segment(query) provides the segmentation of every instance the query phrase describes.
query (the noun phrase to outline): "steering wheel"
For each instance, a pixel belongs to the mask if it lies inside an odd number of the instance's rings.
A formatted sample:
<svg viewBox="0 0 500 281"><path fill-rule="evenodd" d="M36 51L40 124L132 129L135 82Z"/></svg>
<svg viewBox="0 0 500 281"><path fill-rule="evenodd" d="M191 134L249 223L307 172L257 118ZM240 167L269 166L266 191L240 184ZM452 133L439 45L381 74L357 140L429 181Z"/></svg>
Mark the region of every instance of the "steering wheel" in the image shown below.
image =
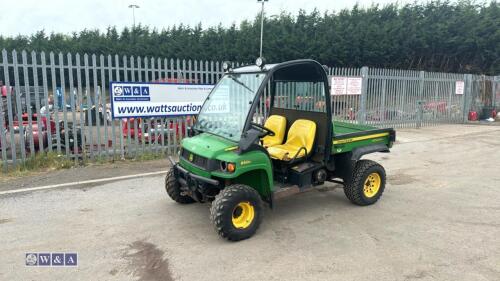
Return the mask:
<svg viewBox="0 0 500 281"><path fill-rule="evenodd" d="M252 121L251 126L257 129L262 132L260 136L259 137L261 138L267 136L275 136L275 132L265 127L264 126L257 123L253 123Z"/></svg>

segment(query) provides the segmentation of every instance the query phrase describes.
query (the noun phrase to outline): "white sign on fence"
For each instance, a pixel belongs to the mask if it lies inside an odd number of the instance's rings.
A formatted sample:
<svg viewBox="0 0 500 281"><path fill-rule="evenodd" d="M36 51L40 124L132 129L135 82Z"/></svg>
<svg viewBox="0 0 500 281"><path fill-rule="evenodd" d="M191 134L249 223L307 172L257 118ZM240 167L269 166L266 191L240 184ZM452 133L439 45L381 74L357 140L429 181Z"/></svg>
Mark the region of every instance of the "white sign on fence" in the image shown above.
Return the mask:
<svg viewBox="0 0 500 281"><path fill-rule="evenodd" d="M464 93L464 81L456 81L456 85L455 92L456 95L463 95Z"/></svg>
<svg viewBox="0 0 500 281"><path fill-rule="evenodd" d="M347 92L347 77L337 77L333 76L332 78L331 87L331 94L334 95L345 95Z"/></svg>
<svg viewBox="0 0 500 281"><path fill-rule="evenodd" d="M347 81L347 95L361 95L362 91L362 78L360 77L349 77Z"/></svg>
<svg viewBox="0 0 500 281"><path fill-rule="evenodd" d="M332 78L331 89L331 94L334 95L361 95L362 83L362 78L360 77L345 77L333 76Z"/></svg>
<svg viewBox="0 0 500 281"><path fill-rule="evenodd" d="M111 92L111 100L112 114L113 118L146 117L154 117L177 116L198 114L204 101L214 86L212 85L186 84L157 83L111 82L110 86Z"/></svg>

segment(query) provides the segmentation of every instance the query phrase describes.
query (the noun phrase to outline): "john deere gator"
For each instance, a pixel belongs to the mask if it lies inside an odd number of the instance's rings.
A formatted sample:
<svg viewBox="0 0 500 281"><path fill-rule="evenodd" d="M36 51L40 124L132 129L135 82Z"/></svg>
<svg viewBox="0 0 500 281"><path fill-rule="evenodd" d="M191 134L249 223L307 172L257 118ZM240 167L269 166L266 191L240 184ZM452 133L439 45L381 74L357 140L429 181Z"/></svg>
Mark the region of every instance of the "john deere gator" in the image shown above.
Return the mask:
<svg viewBox="0 0 500 281"><path fill-rule="evenodd" d="M224 63L224 75L210 93L204 103L195 123L189 131L189 137L182 140L178 163L170 158L172 163L165 180L165 187L169 197L180 204L211 202L210 218L220 236L233 241L245 239L253 235L261 222L264 203L272 208L277 199L305 191L328 181L342 184L346 197L354 204L364 206L373 204L382 196L386 182L386 174L384 168L374 161L361 159L365 155L377 152L388 152L395 141L395 131L390 128L382 129L356 124L333 121L328 77L324 67L316 61L307 59L289 61L276 64L265 64L264 59L258 58L256 64L232 69L228 63Z"/></svg>

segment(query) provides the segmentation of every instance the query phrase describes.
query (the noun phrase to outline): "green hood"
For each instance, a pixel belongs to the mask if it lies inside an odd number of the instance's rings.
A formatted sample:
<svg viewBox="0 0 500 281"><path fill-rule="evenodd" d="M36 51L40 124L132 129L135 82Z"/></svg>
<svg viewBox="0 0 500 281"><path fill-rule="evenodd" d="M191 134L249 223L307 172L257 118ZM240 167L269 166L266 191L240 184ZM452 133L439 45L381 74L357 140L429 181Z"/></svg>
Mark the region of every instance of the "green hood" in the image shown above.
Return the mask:
<svg viewBox="0 0 500 281"><path fill-rule="evenodd" d="M196 136L188 138L183 139L181 143L183 148L193 153L210 159L214 159L218 156L228 151L233 150L237 147L236 143L218 136L206 133L203 133Z"/></svg>

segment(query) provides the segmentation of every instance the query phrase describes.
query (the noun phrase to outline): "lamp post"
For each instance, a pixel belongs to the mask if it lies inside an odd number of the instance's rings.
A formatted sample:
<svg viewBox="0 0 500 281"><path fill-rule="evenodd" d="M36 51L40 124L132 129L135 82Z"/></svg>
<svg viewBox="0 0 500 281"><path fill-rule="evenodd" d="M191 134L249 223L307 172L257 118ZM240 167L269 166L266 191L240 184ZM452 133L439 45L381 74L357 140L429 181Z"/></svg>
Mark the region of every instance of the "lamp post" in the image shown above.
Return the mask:
<svg viewBox="0 0 500 281"><path fill-rule="evenodd" d="M135 10L136 8L140 8L141 7L135 4L130 4L128 7L128 8L132 8L133 14L133 27L135 27Z"/></svg>
<svg viewBox="0 0 500 281"><path fill-rule="evenodd" d="M260 57L262 57L262 53L263 39L263 33L264 15L264 3L269 1L267 0L257 0L257 2L261 3L261 24L260 41Z"/></svg>

